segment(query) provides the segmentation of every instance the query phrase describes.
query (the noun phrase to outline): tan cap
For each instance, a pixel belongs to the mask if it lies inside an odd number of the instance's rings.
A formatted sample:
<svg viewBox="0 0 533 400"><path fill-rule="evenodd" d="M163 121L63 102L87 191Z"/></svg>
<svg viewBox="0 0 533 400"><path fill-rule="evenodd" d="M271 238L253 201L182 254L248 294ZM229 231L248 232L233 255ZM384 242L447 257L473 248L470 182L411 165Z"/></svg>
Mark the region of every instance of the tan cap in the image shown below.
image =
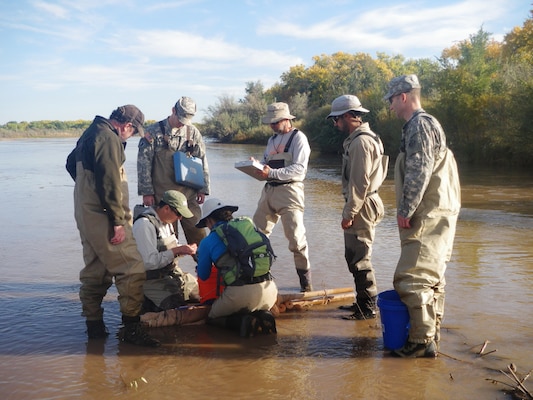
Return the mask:
<svg viewBox="0 0 533 400"><path fill-rule="evenodd" d="M168 205L174 209L185 218L189 218L193 217L193 214L188 207L187 199L186 199L185 195L178 191L174 190L168 190L163 194L162 202Z"/></svg>

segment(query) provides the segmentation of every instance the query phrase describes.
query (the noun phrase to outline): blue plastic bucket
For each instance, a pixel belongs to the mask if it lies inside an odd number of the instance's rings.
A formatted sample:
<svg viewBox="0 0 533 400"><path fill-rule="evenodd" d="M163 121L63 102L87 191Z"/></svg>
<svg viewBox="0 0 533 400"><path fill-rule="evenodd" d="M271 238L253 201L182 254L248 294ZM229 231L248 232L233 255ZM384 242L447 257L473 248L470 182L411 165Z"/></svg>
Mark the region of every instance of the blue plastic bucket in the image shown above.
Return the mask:
<svg viewBox="0 0 533 400"><path fill-rule="evenodd" d="M408 337L409 325L409 314L406 306L400 299L398 293L394 290L389 290L378 294L377 304L379 308L381 321L384 346L391 350L399 349L404 345Z"/></svg>

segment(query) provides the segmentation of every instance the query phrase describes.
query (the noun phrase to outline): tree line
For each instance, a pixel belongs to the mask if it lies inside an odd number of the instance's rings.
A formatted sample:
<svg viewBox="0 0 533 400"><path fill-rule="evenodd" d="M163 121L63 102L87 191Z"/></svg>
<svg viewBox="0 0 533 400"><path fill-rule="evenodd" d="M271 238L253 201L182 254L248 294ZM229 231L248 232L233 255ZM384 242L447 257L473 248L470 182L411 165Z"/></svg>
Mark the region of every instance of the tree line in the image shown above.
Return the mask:
<svg viewBox="0 0 533 400"><path fill-rule="evenodd" d="M389 109L389 104L382 100L391 78L405 74L417 74L422 86L423 108L438 118L445 129L450 146L462 163L526 166L533 165L533 125L530 120L533 112L533 11L522 27L516 27L499 42L492 39L490 34L481 28L467 39L443 50L441 56L435 59L407 59L400 55L391 56L380 52L375 58L365 53L350 54L341 52L313 57L314 64L309 67L297 65L281 75L279 82L267 89L260 81L246 83L244 98L237 100L230 96L220 96L216 105L208 107L208 116L204 119L203 134L225 142L253 142L264 143L272 133L269 127L260 123L269 102L283 101L289 104L291 113L297 117L295 125L306 133L313 149L328 152L340 152L344 138L338 134L330 121L325 121L333 99L343 94L353 94L359 97L364 107L372 111L365 116L374 131L381 136L388 153L394 158L397 154L403 123Z"/></svg>
<svg viewBox="0 0 533 400"><path fill-rule="evenodd" d="M533 10L522 26L513 28L500 43L491 38L491 34L481 28L468 38L446 49L435 59L407 59L403 56L380 53L373 57L366 53L351 54L342 52L314 57L312 66L297 65L282 74L278 83L267 89L260 81L245 83L245 98L239 99L226 95L218 96L217 103L208 107L206 116L198 126L204 136L228 143L264 143L272 133L270 128L260 123L268 104L277 101L287 102L293 115L297 117L295 125L306 133L314 151L339 152L344 139L326 119L332 100L342 94L353 94L359 97L364 107L372 111L364 117L373 130L381 136L388 154L394 158L398 150L403 122L390 112L388 103L383 100L390 78L404 74L417 74L421 83L424 109L438 118L446 132L449 144L461 163L525 166L533 165L533 126L530 122L533 109ZM8 137L25 132L60 131L81 133L91 121L37 121L33 122L10 122L0 127L0 137Z"/></svg>

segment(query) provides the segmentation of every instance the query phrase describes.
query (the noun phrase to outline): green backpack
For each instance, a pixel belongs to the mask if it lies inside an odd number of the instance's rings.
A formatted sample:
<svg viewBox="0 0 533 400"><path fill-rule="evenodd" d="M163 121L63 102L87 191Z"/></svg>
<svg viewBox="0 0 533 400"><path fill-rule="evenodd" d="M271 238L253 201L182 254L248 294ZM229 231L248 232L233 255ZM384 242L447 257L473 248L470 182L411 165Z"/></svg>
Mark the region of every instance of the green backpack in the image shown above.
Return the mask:
<svg viewBox="0 0 533 400"><path fill-rule="evenodd" d="M244 283L253 283L253 278L263 276L269 272L273 262L276 257L271 246L270 241L266 235L259 231L257 229L249 217L237 217L216 227L215 231L227 247L227 253L233 260L233 266L224 266L221 271L224 277L224 281L228 286L238 280Z"/></svg>

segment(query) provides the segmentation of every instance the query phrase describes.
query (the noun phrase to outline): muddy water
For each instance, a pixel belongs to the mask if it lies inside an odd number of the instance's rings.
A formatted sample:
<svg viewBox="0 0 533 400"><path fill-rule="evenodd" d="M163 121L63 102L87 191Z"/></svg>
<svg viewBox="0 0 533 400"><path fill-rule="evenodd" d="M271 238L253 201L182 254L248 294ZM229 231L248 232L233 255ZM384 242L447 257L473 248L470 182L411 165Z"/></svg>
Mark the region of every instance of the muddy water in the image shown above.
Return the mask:
<svg viewBox="0 0 533 400"><path fill-rule="evenodd" d="M502 386L486 379L507 380L498 370L514 362L519 373L533 369L533 290L533 179L529 173L462 169L463 207L458 226L455 249L447 274L447 302L441 348L442 354L438 359L397 360L384 351L379 320L354 322L342 320L336 305L315 307L303 312L287 312L278 318L278 335L243 339L232 333L200 325L162 328L151 330L164 344L159 349L146 349L118 343L114 335L120 319L114 288L105 299L105 320L112 333L107 340L87 343L78 295L78 273L82 263L81 248L73 217L72 184L64 168L64 159L76 141L72 139L0 141L0 184L4 204L0 228L0 391L5 399L204 399L208 398L239 399L507 399ZM313 157L306 186L306 221L315 288L351 287L352 282L345 266L340 225L341 201L337 158ZM261 154L262 147L208 144L208 153L212 174L212 195L239 204L241 215L252 215L262 184L233 168L233 162ZM381 192L388 212L378 229L373 258L380 290L392 289L392 275L400 250L394 215L393 182L387 181ZM278 258L273 269L281 292L295 292L298 288L292 261L279 225L271 236ZM136 142L128 143L126 167L130 177L131 206L136 205ZM181 267L192 272L194 264L187 258ZM483 357L477 354L485 340L489 341Z"/></svg>

